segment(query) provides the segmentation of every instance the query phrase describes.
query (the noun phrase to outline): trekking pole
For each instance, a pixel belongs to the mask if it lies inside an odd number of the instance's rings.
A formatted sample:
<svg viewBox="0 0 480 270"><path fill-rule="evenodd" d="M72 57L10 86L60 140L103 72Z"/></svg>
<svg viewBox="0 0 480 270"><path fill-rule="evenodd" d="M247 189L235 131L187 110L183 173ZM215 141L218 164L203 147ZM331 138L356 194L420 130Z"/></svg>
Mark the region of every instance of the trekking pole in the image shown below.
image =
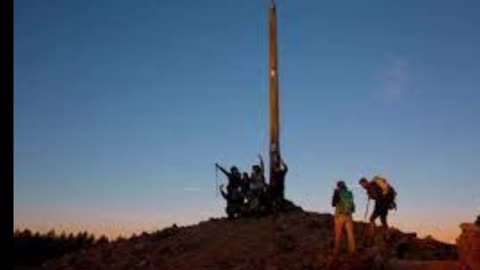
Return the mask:
<svg viewBox="0 0 480 270"><path fill-rule="evenodd" d="M368 198L366 209L365 213L364 218L365 223L367 223L368 210L369 210L370 198Z"/></svg>
<svg viewBox="0 0 480 270"><path fill-rule="evenodd" d="M361 241L365 246L366 244L366 242L365 235L367 231L368 225L367 221L369 206L370 202L370 198L368 196L367 206L366 204L366 209L364 217L364 223L365 221L363 232L361 236Z"/></svg>

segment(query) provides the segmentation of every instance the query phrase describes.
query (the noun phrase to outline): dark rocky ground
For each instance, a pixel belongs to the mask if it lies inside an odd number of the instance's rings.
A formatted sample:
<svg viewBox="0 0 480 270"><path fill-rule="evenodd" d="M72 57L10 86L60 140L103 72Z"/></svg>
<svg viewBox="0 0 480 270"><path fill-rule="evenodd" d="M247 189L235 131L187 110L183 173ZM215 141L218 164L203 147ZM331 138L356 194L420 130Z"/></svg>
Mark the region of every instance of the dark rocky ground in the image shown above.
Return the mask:
<svg viewBox="0 0 480 270"><path fill-rule="evenodd" d="M331 254L333 245L333 217L329 214L320 214L296 209L296 210L275 215L255 218L243 218L234 220L220 219L211 219L192 226L181 227L173 226L157 232L96 246L55 259L44 264L44 269L163 269L167 270L218 269L252 270L259 269L271 270L346 269L454 269L441 267L452 267L456 265L457 255L456 246L440 242L430 238L420 239L414 234L404 233L398 230L377 231L376 237L369 237L364 223L355 223L355 230L358 252L355 256L342 255L334 258ZM434 264L438 265L434 268L429 268Z"/></svg>

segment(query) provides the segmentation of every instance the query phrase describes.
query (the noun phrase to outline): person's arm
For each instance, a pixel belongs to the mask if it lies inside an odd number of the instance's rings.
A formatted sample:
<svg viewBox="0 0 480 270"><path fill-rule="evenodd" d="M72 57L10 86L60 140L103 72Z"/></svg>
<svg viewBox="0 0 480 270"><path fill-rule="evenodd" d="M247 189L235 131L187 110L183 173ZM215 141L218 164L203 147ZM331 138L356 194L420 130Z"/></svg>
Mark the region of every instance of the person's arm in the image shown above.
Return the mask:
<svg viewBox="0 0 480 270"><path fill-rule="evenodd" d="M335 190L332 197L332 207L336 207L337 203L338 203L340 198L339 197L339 193L337 189L335 189Z"/></svg>
<svg viewBox="0 0 480 270"><path fill-rule="evenodd" d="M353 203L352 208L352 212L353 214L356 210L356 207L354 199L353 193L350 191L352 198L352 203Z"/></svg>
<svg viewBox="0 0 480 270"><path fill-rule="evenodd" d="M221 173L224 173L228 178L230 175L231 174L217 163L215 164L218 169L221 169L219 170L223 172Z"/></svg>
<svg viewBox="0 0 480 270"><path fill-rule="evenodd" d="M395 197L397 193L395 189L391 186L389 186L389 192L393 198L394 197Z"/></svg>
<svg viewBox="0 0 480 270"><path fill-rule="evenodd" d="M366 189L367 193L368 200L369 199L374 199L376 196L375 191L373 186L369 184Z"/></svg>
<svg viewBox="0 0 480 270"><path fill-rule="evenodd" d="M223 189L223 185L224 184L220 185L219 189L221 194L224 199L227 199L227 195L224 191Z"/></svg>
<svg viewBox="0 0 480 270"><path fill-rule="evenodd" d="M284 168L284 172L287 173L288 172L288 168L284 160L282 158L281 161Z"/></svg>
<svg viewBox="0 0 480 270"><path fill-rule="evenodd" d="M260 160L260 165L262 172L266 171L264 169L264 162L261 155L259 154L258 156Z"/></svg>

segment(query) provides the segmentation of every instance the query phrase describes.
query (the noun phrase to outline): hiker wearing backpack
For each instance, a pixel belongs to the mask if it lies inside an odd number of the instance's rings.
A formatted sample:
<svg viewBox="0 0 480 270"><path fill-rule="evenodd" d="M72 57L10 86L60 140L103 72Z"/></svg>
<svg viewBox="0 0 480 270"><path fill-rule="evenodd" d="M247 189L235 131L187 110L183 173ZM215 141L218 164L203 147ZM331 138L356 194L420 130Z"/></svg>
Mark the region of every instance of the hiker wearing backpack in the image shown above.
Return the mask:
<svg viewBox="0 0 480 270"><path fill-rule="evenodd" d="M342 238L344 229L346 231L348 244L348 250L350 254L355 253L355 242L353 226L352 215L355 211L355 206L352 192L348 189L344 181L338 181L336 189L334 191L332 199L332 206L335 207L334 225L335 235L335 241L334 254L338 254L340 251Z"/></svg>
<svg viewBox="0 0 480 270"><path fill-rule="evenodd" d="M396 192L393 188L387 181L384 177L379 176L375 176L372 181L368 181L365 177L360 179L359 184L366 190L369 200L371 199L375 201L374 210L370 217L370 223L374 226L377 218L380 218L383 227L388 228L387 218L389 209L396 209L396 205L395 200L396 196Z"/></svg>

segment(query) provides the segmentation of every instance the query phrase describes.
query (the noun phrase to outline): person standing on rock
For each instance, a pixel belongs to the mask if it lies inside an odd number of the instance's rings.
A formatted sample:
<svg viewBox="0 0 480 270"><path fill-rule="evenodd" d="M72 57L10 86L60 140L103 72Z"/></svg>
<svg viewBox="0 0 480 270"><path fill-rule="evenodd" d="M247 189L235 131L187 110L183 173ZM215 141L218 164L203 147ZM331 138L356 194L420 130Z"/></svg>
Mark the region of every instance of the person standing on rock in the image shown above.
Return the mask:
<svg viewBox="0 0 480 270"><path fill-rule="evenodd" d="M250 178L250 189L249 212L256 213L260 212L263 207L263 202L265 197L266 187L267 189L264 173L264 163L261 155L258 155L260 161L260 165L252 165L252 172Z"/></svg>
<svg viewBox="0 0 480 270"><path fill-rule="evenodd" d="M231 219L236 218L241 216L243 211L243 195L242 197L241 191L239 187L233 189L231 188L227 188L227 192L224 191L224 184L220 185L219 190L223 198L227 201L227 205L225 210L229 219Z"/></svg>
<svg viewBox="0 0 480 270"><path fill-rule="evenodd" d="M225 192L223 188L223 183L219 188L221 194L223 198L227 201L226 212L229 218L239 217L242 211L244 199L242 195L241 188L241 183L242 179L240 172L236 166L231 167L229 172L218 164L216 162L215 166L227 176L228 180L228 184L226 188L227 192Z"/></svg>
<svg viewBox="0 0 480 270"><path fill-rule="evenodd" d="M230 172L229 172L224 168L217 163L215 163L216 168L218 169L227 176L228 180L228 184L227 189L240 187L242 177L239 170L236 166L232 166L230 169Z"/></svg>
<svg viewBox="0 0 480 270"><path fill-rule="evenodd" d="M348 250L351 255L355 252L355 240L354 235L352 215L355 211L355 206L352 192L348 189L344 181L338 181L332 197L332 206L335 207L334 226L335 236L335 240L334 255L339 254L341 246L342 238L344 230L346 231L348 244Z"/></svg>
<svg viewBox="0 0 480 270"><path fill-rule="evenodd" d="M369 200L371 199L375 201L374 210L370 217L370 221L372 228L374 227L376 218L380 218L383 227L388 228L387 218L389 209L396 209L395 199L396 195L396 191L391 187L383 177L379 176L375 176L373 180L369 182L366 178L360 178L359 184L366 190Z"/></svg>
<svg viewBox="0 0 480 270"><path fill-rule="evenodd" d="M275 166L272 172L274 175L271 179L276 181L272 183L270 183L271 190L273 199L280 202L284 200L285 178L286 175L288 171L288 168L284 160L280 157L280 165L282 166Z"/></svg>

